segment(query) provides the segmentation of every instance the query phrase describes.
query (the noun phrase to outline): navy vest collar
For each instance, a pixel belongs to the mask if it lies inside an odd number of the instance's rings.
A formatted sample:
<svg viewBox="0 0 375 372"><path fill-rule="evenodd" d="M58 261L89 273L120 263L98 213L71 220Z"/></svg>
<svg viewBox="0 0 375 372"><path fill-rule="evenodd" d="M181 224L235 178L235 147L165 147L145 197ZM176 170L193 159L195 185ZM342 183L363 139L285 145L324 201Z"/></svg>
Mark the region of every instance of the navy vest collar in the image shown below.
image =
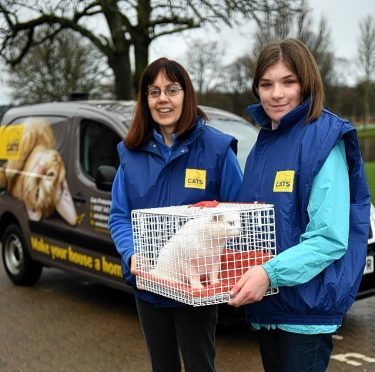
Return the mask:
<svg viewBox="0 0 375 372"><path fill-rule="evenodd" d="M292 110L285 115L281 118L280 123L277 129L275 129L279 131L294 125L294 124L307 116L310 106L311 99L306 99L303 103ZM265 112L261 103L249 105L246 109L246 112L253 118L258 125L266 129L271 129L271 124L269 116Z"/></svg>
<svg viewBox="0 0 375 372"><path fill-rule="evenodd" d="M181 141L178 137L174 135L174 142L171 148L172 150L178 147L181 148L187 147L190 143L194 142L197 137L201 135L204 129L205 122L203 118L198 118L196 122L195 128L193 130L191 134ZM142 148L142 150L149 151L154 153L158 153L160 154L157 143L159 142L155 135L156 134L161 137L160 134L154 132L152 137L149 142L145 144ZM160 141L164 143L161 138Z"/></svg>

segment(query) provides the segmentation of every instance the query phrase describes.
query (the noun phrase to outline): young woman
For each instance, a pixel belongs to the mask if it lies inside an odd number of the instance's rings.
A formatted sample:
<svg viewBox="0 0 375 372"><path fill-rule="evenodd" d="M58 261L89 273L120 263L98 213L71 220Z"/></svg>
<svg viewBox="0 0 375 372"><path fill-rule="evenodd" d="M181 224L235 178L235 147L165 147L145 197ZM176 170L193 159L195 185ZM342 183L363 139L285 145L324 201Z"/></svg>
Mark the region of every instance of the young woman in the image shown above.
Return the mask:
<svg viewBox="0 0 375 372"><path fill-rule="evenodd" d="M137 307L153 370L165 372L180 371L180 351L184 362L185 371L214 371L215 343L215 332L217 320L217 306L193 307L136 288L135 281L136 272L130 213L134 209L190 204L205 200L232 201L238 196L242 175L235 153L237 140L206 125L207 116L197 105L196 96L190 79L184 68L176 62L165 58L160 58L149 65L145 70L141 79L134 118L124 142L119 144L120 165L114 183L112 193L112 203L109 224L112 237L122 259L122 267L124 278L134 289ZM199 178L199 184L185 181L192 175Z"/></svg>
<svg viewBox="0 0 375 372"><path fill-rule="evenodd" d="M262 51L257 62L252 90L261 103L249 106L248 111L261 128L257 141L248 157L239 201L264 201L275 205L276 238L278 255L261 266L248 270L232 290L233 299L230 304L236 306L252 303L247 308L247 318L259 332L260 348L265 371L325 371L332 351L332 335L341 325L343 318L355 299L363 272L367 248L370 197L356 131L349 123L323 108L324 94L320 73L311 52L301 41L292 38L268 44ZM279 294L264 297L266 290L270 287L279 287Z"/></svg>

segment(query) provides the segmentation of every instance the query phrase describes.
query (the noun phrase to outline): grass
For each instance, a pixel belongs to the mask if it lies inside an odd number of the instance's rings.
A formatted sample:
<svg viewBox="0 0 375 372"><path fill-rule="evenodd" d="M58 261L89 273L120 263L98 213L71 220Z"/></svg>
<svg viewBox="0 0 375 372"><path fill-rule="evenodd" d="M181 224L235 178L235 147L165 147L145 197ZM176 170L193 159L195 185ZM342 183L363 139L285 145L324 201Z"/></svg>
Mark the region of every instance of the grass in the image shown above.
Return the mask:
<svg viewBox="0 0 375 372"><path fill-rule="evenodd" d="M371 199L374 204L375 204L375 162L367 162L366 161L365 166L366 171L371 195Z"/></svg>
<svg viewBox="0 0 375 372"><path fill-rule="evenodd" d="M366 162L365 163L365 168L369 185L371 195L371 199L374 204L375 204L375 161L368 161ZM357 133L359 138L370 138L375 139L375 130L374 125L372 125L364 130L361 126L357 127L358 129ZM372 147L374 142L373 140L372 140L371 139Z"/></svg>
<svg viewBox="0 0 375 372"><path fill-rule="evenodd" d="M358 129L357 133L359 138L375 138L375 128L367 129L364 130L359 128Z"/></svg>

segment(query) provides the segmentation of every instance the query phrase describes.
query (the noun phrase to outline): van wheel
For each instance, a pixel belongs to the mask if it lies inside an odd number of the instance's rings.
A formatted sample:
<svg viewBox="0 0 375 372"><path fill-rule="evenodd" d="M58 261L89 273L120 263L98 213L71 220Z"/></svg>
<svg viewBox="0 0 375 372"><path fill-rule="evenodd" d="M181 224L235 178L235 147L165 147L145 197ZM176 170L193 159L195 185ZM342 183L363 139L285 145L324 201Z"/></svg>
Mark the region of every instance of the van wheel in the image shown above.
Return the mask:
<svg viewBox="0 0 375 372"><path fill-rule="evenodd" d="M5 230L2 237L2 258L5 271L12 282L17 285L28 286L32 285L40 278L43 266L32 259L27 249L21 229L16 225L10 225Z"/></svg>

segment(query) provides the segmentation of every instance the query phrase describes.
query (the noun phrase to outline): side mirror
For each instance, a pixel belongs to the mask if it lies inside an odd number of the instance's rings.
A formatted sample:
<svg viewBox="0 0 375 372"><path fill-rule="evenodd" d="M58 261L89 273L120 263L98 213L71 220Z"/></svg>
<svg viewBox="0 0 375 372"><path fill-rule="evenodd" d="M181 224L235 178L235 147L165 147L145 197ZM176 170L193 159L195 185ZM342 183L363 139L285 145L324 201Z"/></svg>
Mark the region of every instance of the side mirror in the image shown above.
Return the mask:
<svg viewBox="0 0 375 372"><path fill-rule="evenodd" d="M96 176L95 181L97 188L106 191L111 191L113 182L117 171L115 167L107 165L102 165L98 167Z"/></svg>

